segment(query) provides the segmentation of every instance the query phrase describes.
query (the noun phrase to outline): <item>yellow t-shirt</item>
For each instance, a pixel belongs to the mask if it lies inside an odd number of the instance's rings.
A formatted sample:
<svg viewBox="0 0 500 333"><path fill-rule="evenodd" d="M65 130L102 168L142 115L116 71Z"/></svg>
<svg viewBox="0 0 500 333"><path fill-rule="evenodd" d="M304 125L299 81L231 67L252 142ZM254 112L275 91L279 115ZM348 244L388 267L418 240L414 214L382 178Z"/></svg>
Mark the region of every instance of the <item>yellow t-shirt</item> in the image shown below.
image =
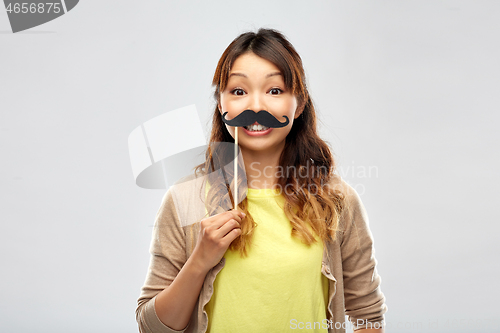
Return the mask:
<svg viewBox="0 0 500 333"><path fill-rule="evenodd" d="M247 196L249 211L258 225L255 230L248 257L242 258L238 252L228 250L225 254L225 266L218 274L214 282L214 293L205 308L208 314L208 332L220 333L231 332L279 332L294 331L298 328L303 328L310 332L327 332L326 319L328 296L328 280L321 272L323 244L320 240L309 247L296 238L291 236L291 225L284 212L283 206L285 199L278 190L266 189L248 189Z"/></svg>

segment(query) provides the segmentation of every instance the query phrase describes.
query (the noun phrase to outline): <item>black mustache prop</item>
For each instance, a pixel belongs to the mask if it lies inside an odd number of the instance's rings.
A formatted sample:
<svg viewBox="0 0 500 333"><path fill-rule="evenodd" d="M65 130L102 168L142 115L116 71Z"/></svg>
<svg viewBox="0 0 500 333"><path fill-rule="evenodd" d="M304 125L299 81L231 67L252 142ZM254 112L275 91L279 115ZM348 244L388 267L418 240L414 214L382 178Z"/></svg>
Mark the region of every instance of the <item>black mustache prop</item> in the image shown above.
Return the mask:
<svg viewBox="0 0 500 333"><path fill-rule="evenodd" d="M286 121L282 123L266 110L261 110L258 112L252 111L254 110L247 109L232 119L230 120L225 119L225 117L228 112L226 111L222 116L223 122L230 126L235 126L239 127L252 125L256 122L261 125L272 128L278 128L287 126L289 123L288 117L284 115L283 117L286 118Z"/></svg>

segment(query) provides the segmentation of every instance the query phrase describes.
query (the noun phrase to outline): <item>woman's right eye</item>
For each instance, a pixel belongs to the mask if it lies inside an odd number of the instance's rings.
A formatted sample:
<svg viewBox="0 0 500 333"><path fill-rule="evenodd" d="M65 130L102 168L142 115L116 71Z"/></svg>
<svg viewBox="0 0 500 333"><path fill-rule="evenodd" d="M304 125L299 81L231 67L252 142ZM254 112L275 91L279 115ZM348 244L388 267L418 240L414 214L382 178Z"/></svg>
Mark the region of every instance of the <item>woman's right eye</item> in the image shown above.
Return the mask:
<svg viewBox="0 0 500 333"><path fill-rule="evenodd" d="M236 88L234 89L230 92L234 95L241 96L245 94L244 90L243 90L240 88Z"/></svg>

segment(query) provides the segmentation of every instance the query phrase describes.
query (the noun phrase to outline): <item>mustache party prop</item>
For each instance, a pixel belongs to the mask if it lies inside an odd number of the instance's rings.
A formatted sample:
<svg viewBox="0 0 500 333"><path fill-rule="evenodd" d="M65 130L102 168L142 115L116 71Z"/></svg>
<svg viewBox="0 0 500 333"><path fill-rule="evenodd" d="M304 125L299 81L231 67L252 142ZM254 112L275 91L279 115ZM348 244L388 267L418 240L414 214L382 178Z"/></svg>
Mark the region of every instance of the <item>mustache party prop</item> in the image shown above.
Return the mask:
<svg viewBox="0 0 500 333"><path fill-rule="evenodd" d="M256 122L261 125L272 128L278 128L287 126L289 124L289 120L287 116L282 116L286 119L285 122L281 122L272 115L272 114L265 110L261 110L258 112L252 111L254 110L247 109L232 119L230 120L225 119L225 117L228 112L226 111L222 116L223 122L230 126L242 127L251 125Z"/></svg>

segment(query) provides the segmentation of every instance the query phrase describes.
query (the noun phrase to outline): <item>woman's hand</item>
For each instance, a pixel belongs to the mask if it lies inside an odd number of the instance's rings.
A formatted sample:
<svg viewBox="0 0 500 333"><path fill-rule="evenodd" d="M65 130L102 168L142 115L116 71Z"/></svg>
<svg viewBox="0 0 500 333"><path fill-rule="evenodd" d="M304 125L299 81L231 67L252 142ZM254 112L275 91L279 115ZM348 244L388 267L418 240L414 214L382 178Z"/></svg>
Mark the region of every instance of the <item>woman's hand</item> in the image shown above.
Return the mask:
<svg viewBox="0 0 500 333"><path fill-rule="evenodd" d="M193 258L202 270L207 271L214 267L222 258L232 241L241 234L240 224L245 215L243 212L236 210L232 210L200 220L200 232L197 243L192 255Z"/></svg>
<svg viewBox="0 0 500 333"><path fill-rule="evenodd" d="M178 273L172 283L157 295L154 305L157 316L164 325L174 330L183 330L188 324L205 279L207 272L218 263L233 240L241 234L240 223L244 217L243 213L236 210L232 210L201 220L200 225L200 234L196 245L191 256L187 260Z"/></svg>

